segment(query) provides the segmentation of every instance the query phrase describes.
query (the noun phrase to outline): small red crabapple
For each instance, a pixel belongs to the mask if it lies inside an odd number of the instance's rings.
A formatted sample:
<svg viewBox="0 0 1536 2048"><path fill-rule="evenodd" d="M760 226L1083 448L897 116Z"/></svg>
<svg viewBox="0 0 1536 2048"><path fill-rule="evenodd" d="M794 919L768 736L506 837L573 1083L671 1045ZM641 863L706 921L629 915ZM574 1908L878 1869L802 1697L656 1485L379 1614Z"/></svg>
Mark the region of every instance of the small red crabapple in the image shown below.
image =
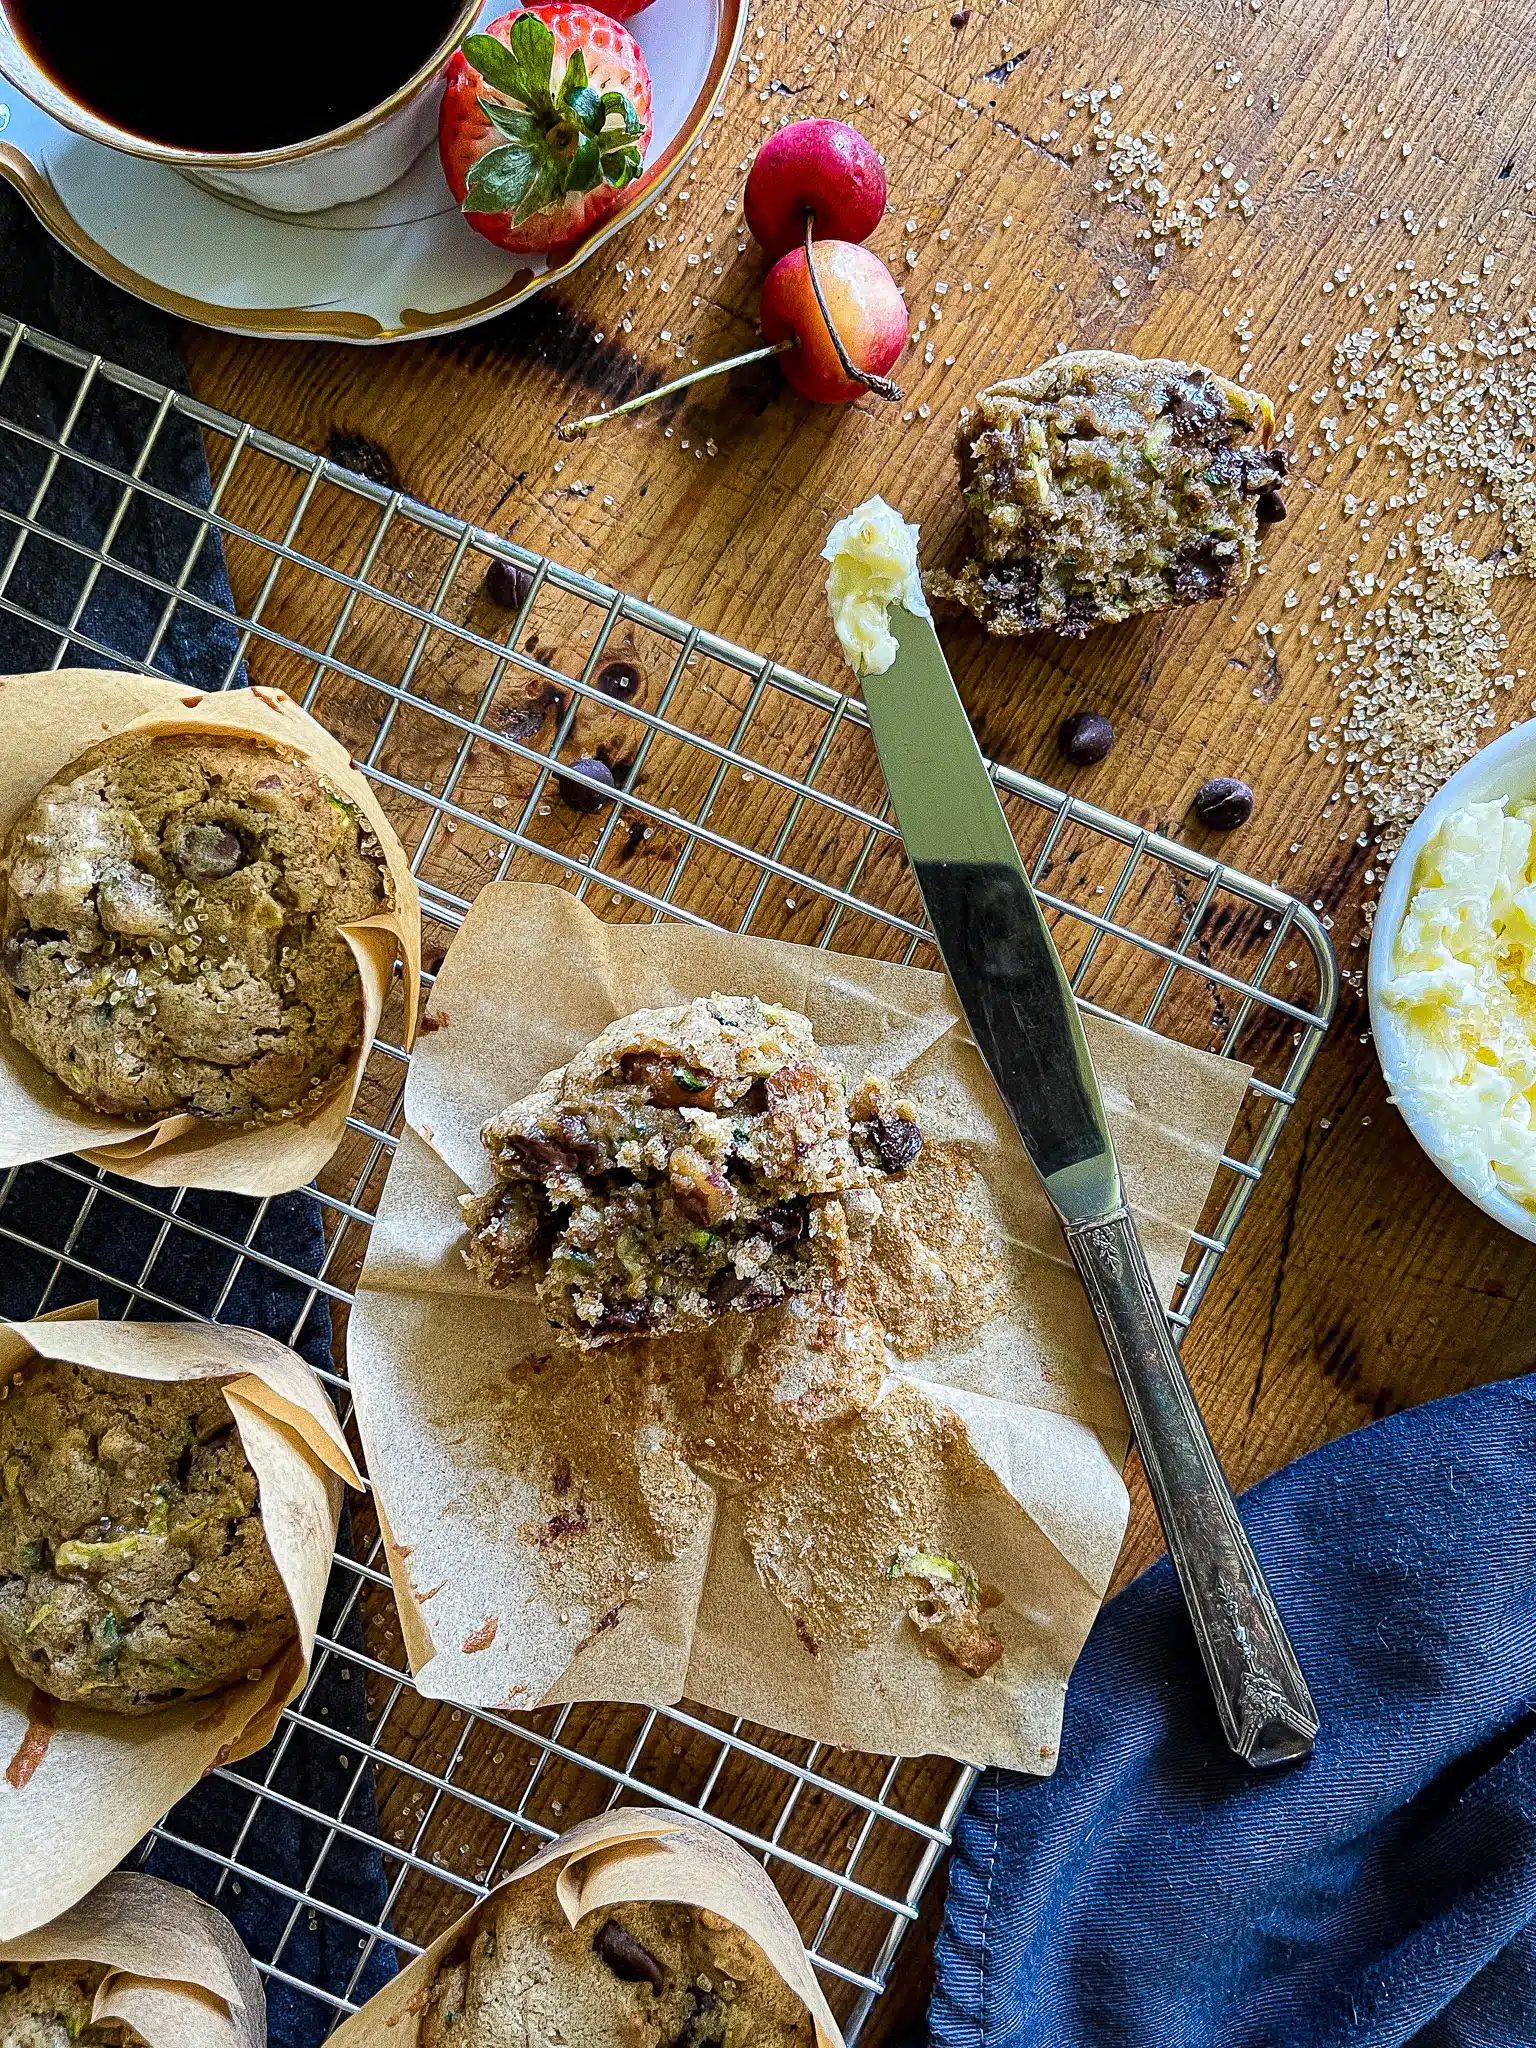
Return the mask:
<svg viewBox="0 0 1536 2048"><path fill-rule="evenodd" d="M819 118L793 122L762 143L745 182L744 207L748 228L772 262L803 243L808 215L813 218L815 239L863 243L883 218L888 184L878 153L864 135L841 121Z"/></svg>

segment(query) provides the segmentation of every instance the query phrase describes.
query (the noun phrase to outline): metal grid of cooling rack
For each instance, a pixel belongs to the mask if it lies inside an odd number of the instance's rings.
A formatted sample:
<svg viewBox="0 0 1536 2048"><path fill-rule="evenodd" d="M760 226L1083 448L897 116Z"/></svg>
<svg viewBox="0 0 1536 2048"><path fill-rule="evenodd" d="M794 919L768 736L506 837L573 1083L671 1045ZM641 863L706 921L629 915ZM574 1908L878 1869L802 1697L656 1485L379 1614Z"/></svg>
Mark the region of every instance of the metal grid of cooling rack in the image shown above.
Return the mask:
<svg viewBox="0 0 1536 2048"><path fill-rule="evenodd" d="M0 315L0 475L14 508L0 511L0 615L36 642L35 667L101 658L222 687L245 676L289 690L346 741L388 808L420 880L432 967L480 885L504 877L562 882L614 919L680 918L902 960L934 962L859 703L647 605ZM368 1504L352 1513L352 1557L339 1556L312 1677L268 1753L225 1781L226 1819L194 1837L171 1818L156 1839L215 1873L226 1903L258 1894L266 1908L257 1960L268 1981L336 2018L353 2007L383 1955L406 1960L542 1841L601 1806L642 1797L707 1814L763 1858L792 1908L851 2041L865 2026L972 1782L965 1767L832 1751L701 1710L571 1706L523 1716L473 1712L423 1701L412 1688ZM1251 1197L1331 1014L1337 989L1331 948L1315 916L1282 891L1021 775L994 771L1083 1004L1250 1064L1254 1078L1170 1313L1182 1336ZM350 1427L344 1366L345 1314L400 1119L405 1064L398 1013L387 1017L343 1145L317 1187L323 1241L315 1258L295 1260L280 1204L140 1190L69 1159L0 1180L0 1233L34 1312L95 1294L107 1313L247 1318L258 1286L269 1326L300 1346L330 1316L333 1390ZM165 483L199 441L212 481L204 504ZM312 1965L318 1929L345 1944L349 1967L325 1989Z"/></svg>

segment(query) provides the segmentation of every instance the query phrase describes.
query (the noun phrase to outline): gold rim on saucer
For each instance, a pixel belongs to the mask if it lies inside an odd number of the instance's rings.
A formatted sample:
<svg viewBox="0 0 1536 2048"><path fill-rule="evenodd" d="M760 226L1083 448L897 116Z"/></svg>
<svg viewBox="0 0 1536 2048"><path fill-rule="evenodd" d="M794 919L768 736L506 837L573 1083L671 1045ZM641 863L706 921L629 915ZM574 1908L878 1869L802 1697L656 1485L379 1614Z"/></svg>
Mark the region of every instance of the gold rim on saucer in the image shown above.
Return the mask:
<svg viewBox="0 0 1536 2048"><path fill-rule="evenodd" d="M44 170L16 145L0 141L0 179L14 188L52 235L87 266L122 289L174 316L218 330L260 338L318 338L369 344L450 334L488 319L569 275L655 200L705 134L740 48L748 17L749 0L722 0L721 17L709 66L683 127L603 223L562 263L539 272L527 267L516 268L503 284L478 299L439 312L402 307L397 325L386 325L371 315L337 306L229 307L188 295L138 273L105 247L72 215ZM253 155L227 158L204 157L198 163L254 166L262 160ZM238 204L197 181L192 163L180 165L217 204ZM318 141L331 145L350 131L338 130ZM161 155L154 145L144 145L136 154ZM295 152L317 147L319 142L293 146ZM385 109L360 118L369 123Z"/></svg>

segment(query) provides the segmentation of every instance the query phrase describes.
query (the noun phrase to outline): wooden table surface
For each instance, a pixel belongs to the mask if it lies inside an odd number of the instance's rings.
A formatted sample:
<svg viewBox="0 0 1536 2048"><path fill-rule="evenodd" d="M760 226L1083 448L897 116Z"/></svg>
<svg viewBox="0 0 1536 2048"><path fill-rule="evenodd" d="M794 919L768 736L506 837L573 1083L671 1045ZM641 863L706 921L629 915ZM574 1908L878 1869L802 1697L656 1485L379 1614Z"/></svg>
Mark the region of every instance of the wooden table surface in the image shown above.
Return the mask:
<svg viewBox="0 0 1536 2048"><path fill-rule="evenodd" d="M1316 599L1357 543L1339 505L1352 465L1309 457L1334 341L1368 319L1356 291L1492 263L1486 288L1495 304L1519 306L1521 263L1532 263L1536 13L1500 0L1078 0L977 0L957 12L876 0L763 0L706 148L670 195L558 290L459 338L367 351L186 334L193 386L202 398L312 448L349 433L378 444L409 491L831 681L840 677L815 558L830 521L876 489L923 523L927 561L953 560L960 527L951 444L956 410L981 383L1034 364L1059 342L1192 356L1257 384L1294 416L1292 517L1265 541L1268 572L1240 600L1094 634L1087 642L992 642L962 623L946 633L957 681L989 751L1127 816L1211 847L1185 815L1192 791L1211 774L1240 773L1258 795L1253 819L1220 852L1324 909L1345 969L1363 966L1361 920L1374 868L1364 811L1329 804L1342 772L1306 741L1336 710L1327 670L1311 658ZM1536 1250L1497 1231L1432 1171L1385 1100L1360 1001L1346 991L1338 1020L1186 1349L1194 1383L1235 1487L1395 1408L1531 1367ZM702 388L574 448L556 446L553 424L751 341L761 262L740 232L743 168L757 142L784 119L817 113L854 119L886 154L892 198L875 244L906 288L918 336L901 366L906 402L817 411L763 379ZM1142 212L1105 203L1089 110L1068 119L1061 95L1101 89L1115 127L1160 137L1175 193L1246 190L1253 209L1219 207L1198 248L1174 248L1151 281ZM1113 718L1119 745L1099 768L1069 771L1054 746L1061 716L1086 707ZM903 2040L918 2028L926 1941L909 1941L871 2040ZM1532 638L1528 587L1507 579L1496 600L1517 662ZM1122 1573L1142 1568L1161 1546L1139 1477ZM1503 723L1526 711L1522 684L1499 707ZM1265 649L1256 623L1284 623Z"/></svg>

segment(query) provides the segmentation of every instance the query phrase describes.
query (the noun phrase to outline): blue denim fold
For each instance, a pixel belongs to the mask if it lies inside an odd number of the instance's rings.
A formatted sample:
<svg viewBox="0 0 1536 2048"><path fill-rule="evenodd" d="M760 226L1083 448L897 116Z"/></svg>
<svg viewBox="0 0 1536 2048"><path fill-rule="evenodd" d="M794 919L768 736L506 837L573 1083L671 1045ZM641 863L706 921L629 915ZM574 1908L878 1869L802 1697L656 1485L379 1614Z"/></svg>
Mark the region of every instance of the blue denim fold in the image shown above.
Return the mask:
<svg viewBox="0 0 1536 2048"><path fill-rule="evenodd" d="M1536 1377L1461 1394L1381 1421L1301 1459L1245 1495L1240 1507L1320 1707L1323 1731L1309 1763L1257 1775L1225 1751L1176 1582L1166 1559L1105 1608L1069 1686L1062 1763L1047 1781L987 1773L959 1826L929 2025L934 2048L1447 2048L1533 2048L1536 2027Z"/></svg>

